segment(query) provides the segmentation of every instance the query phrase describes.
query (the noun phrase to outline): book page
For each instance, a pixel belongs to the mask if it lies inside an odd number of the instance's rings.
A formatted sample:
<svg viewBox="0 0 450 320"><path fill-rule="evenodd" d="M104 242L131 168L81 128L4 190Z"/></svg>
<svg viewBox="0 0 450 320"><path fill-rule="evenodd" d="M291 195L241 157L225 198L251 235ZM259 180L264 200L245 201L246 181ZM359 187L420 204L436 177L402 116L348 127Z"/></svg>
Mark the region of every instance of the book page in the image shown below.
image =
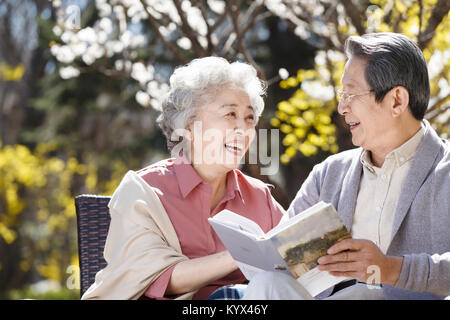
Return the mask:
<svg viewBox="0 0 450 320"><path fill-rule="evenodd" d="M256 239L257 238L264 238L264 233L258 224L253 221L235 213L229 210L224 209L213 217L208 219L213 222L222 224L236 230L240 230L254 235Z"/></svg>
<svg viewBox="0 0 450 320"><path fill-rule="evenodd" d="M234 260L239 263L238 265L245 276L249 279L255 272L263 270L270 271L279 270L288 274L290 274L289 268L276 249L269 240L265 239L257 238L253 234L243 230L232 228L227 224L224 224L211 218L209 220L211 225L225 246L229 251Z"/></svg>
<svg viewBox="0 0 450 320"><path fill-rule="evenodd" d="M291 218L279 224L268 232L265 234L266 238L269 238L287 228L292 225L297 223L302 220L305 219L312 214L316 212L321 210L326 207L330 205L322 201L321 201L316 204L298 214Z"/></svg>
<svg viewBox="0 0 450 320"><path fill-rule="evenodd" d="M253 221L227 210L222 211L212 218L208 219L211 225L240 268L244 275L249 279L262 270L269 271L280 271L291 275L304 286L307 291L313 296L343 280L332 276L325 272L320 272L317 268L317 259L326 254L327 249L336 242L351 236L332 205L322 202L315 205L292 218L287 222L280 224L265 235L259 226Z"/></svg>
<svg viewBox="0 0 450 320"><path fill-rule="evenodd" d="M258 240L254 234L239 229L231 228L227 224L223 224L210 218L209 221L214 230L220 238L222 242L229 251L234 260L249 264L258 268L265 269L267 262L267 257L262 254L259 242L265 240Z"/></svg>
<svg viewBox="0 0 450 320"><path fill-rule="evenodd" d="M317 268L315 268L296 279L312 296L315 296L332 286L333 286L341 282L346 280L350 280L350 278L344 277L336 277L331 275L326 271L321 271Z"/></svg>
<svg viewBox="0 0 450 320"><path fill-rule="evenodd" d="M235 261L241 271L246 278L247 280L251 280L252 277L258 273L264 271L264 269L258 268L235 259Z"/></svg>
<svg viewBox="0 0 450 320"><path fill-rule="evenodd" d="M270 239L286 263L291 273L296 279L303 278L302 282L305 282L308 291L312 290L321 292L336 283L342 281L342 279L337 280L326 272L316 276L318 272L317 266L318 264L317 260L322 256L326 255L328 248L339 241L352 237L330 203L325 205L317 206L315 211L304 215L303 219L299 220L295 223L284 227L277 233L272 235ZM313 292L309 293L314 296Z"/></svg>

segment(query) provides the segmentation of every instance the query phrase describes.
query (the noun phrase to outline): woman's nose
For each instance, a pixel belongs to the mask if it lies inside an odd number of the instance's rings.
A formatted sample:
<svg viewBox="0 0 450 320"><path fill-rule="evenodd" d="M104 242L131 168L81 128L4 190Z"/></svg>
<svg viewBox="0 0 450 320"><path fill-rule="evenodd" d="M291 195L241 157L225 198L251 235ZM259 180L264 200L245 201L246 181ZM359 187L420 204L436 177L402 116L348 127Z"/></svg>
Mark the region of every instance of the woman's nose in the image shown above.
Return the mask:
<svg viewBox="0 0 450 320"><path fill-rule="evenodd" d="M245 119L239 118L237 118L234 124L234 128L235 132L238 132L243 135L246 129L247 129L247 125L246 124Z"/></svg>

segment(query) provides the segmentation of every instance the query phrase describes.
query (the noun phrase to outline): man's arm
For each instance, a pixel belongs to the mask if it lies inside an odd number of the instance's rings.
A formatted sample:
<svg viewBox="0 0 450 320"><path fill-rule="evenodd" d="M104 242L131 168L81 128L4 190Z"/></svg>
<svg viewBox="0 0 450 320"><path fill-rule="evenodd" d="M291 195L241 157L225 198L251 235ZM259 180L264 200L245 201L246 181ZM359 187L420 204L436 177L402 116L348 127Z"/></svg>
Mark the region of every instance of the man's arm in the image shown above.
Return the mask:
<svg viewBox="0 0 450 320"><path fill-rule="evenodd" d="M291 203L287 211L288 216L290 218L303 211L307 209L318 202L320 197L320 186L318 177L318 171L321 164L317 164L313 169L308 176L297 193L294 199Z"/></svg>
<svg viewBox="0 0 450 320"><path fill-rule="evenodd" d="M432 255L424 253L416 254L408 254L403 256L403 260L401 272L395 286L397 288L414 291L424 291L441 296L450 296L450 251L443 254L434 254Z"/></svg>

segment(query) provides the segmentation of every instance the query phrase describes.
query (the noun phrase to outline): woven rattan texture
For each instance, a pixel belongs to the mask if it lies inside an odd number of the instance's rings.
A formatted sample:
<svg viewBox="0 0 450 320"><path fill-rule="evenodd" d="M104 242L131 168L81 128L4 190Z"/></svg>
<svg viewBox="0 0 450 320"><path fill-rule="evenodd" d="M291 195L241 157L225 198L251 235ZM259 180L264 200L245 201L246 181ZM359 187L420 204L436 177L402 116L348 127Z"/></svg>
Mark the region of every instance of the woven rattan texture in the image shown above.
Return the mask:
<svg viewBox="0 0 450 320"><path fill-rule="evenodd" d="M77 217L77 225L79 253L80 275L80 294L83 295L84 293L94 281L96 273L107 265L104 259L103 253L105 242L108 232L110 222L110 218L108 205L110 198L106 196L86 195L80 195L75 198L75 202Z"/></svg>

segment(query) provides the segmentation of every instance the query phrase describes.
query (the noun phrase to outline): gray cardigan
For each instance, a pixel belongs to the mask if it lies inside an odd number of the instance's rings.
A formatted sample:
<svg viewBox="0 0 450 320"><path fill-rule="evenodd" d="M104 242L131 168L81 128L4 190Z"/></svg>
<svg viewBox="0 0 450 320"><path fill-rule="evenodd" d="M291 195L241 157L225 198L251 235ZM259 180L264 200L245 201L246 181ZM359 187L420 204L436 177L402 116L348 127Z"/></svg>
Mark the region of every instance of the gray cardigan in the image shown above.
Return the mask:
<svg viewBox="0 0 450 320"><path fill-rule="evenodd" d="M431 127L428 122L424 120L426 127L425 134L412 160L411 167L406 177L395 213L391 242L386 254L404 257L400 276L395 286L383 285L386 299L440 299L450 295L450 146L448 141L441 139ZM288 209L289 216L295 215L321 200L332 203L346 226L350 230L355 209L362 168L360 158L363 148L357 148L331 156L321 163L315 166L302 186ZM330 288L319 295L320 299L332 293Z"/></svg>

